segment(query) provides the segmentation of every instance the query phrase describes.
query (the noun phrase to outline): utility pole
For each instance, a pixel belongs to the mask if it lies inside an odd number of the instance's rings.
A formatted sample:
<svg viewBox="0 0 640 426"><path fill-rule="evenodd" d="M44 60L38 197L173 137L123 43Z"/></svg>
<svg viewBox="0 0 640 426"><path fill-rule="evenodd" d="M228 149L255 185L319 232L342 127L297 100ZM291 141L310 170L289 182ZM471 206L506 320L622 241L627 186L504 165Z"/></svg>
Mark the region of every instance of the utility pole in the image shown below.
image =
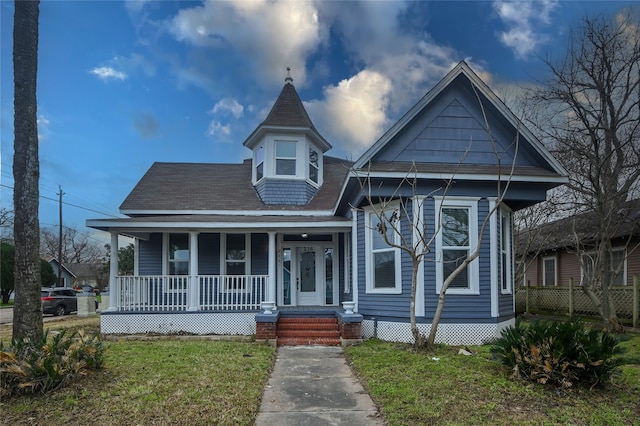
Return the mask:
<svg viewBox="0 0 640 426"><path fill-rule="evenodd" d="M63 269L62 262L62 247L63 229L62 206L62 200L63 192L60 185L59 186L59 231L58 254L58 277L57 287L62 287L62 267Z"/></svg>

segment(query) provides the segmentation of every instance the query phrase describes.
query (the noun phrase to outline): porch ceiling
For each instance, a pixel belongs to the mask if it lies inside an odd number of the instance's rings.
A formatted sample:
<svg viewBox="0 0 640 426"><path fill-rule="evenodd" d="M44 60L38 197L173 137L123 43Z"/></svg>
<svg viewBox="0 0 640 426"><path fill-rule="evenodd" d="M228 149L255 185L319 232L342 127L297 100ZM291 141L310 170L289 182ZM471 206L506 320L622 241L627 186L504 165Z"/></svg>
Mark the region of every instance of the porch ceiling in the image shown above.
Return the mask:
<svg viewBox="0 0 640 426"><path fill-rule="evenodd" d="M320 232L341 232L350 230L352 223L350 219L337 216L274 216L206 215L192 214L194 215L172 215L137 217L117 219L104 219L88 220L86 226L105 231L115 231L134 236L147 234L153 231L180 229L210 231L233 229L235 233L244 230L248 231L267 230L287 232L312 232L316 229Z"/></svg>

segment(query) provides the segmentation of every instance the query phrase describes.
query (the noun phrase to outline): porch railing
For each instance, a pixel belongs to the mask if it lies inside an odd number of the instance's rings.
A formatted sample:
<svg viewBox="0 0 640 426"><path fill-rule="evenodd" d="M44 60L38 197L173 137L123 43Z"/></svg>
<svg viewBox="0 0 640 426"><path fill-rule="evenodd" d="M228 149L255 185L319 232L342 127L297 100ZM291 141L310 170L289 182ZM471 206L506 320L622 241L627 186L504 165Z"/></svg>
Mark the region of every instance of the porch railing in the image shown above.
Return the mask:
<svg viewBox="0 0 640 426"><path fill-rule="evenodd" d="M268 285L268 275L201 275L193 277L189 276L119 276L116 280L116 287L110 296L116 298L116 310L121 311L148 312L156 311L219 310L256 310L260 308L261 302L266 300Z"/></svg>

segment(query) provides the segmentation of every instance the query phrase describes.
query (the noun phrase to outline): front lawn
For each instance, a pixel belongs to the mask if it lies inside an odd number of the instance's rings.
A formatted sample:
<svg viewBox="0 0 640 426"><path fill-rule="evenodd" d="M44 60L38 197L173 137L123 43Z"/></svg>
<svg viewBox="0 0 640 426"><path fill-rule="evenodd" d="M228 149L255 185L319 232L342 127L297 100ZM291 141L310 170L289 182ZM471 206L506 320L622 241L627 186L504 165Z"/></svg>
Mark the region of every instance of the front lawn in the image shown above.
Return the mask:
<svg viewBox="0 0 640 426"><path fill-rule="evenodd" d="M605 389L560 391L510 379L510 373L490 357L489 346L473 347L474 356L458 355L459 348L441 346L434 353L416 352L408 345L390 343L372 339L359 346L349 347L345 351L350 362L390 425L445 424L490 424L507 425L520 424L625 425L638 425L640 420L640 336L636 335L620 344L626 351L620 356L626 364L621 367L621 372Z"/></svg>
<svg viewBox="0 0 640 426"><path fill-rule="evenodd" d="M118 424L252 425L259 409L261 396L275 358L275 348L264 344L169 338L155 340L128 340L106 341L106 365L103 371L88 374L68 387L45 395L12 398L2 402L2 424L28 425L89 424L96 426ZM389 343L373 339L358 346L344 348L347 358L378 406L389 425L468 424L511 424L638 425L640 417L640 334L622 341L621 346L626 350L619 356L625 364L605 389L559 391L510 379L508 371L490 357L488 346L472 347L475 356L458 355L458 348L442 346L432 353L413 351L409 345ZM46 322L45 329L80 328L98 329L99 318L66 317L63 321ZM0 326L0 339L5 341L10 334L10 326Z"/></svg>
<svg viewBox="0 0 640 426"><path fill-rule="evenodd" d="M249 425L253 423L259 409L261 396L274 360L275 348L263 344L200 340L161 339L148 341L106 341L106 365L103 371L89 374L70 386L48 394L14 398L3 402L2 424L33 425L85 424L90 425L167 425L171 424L192 425Z"/></svg>

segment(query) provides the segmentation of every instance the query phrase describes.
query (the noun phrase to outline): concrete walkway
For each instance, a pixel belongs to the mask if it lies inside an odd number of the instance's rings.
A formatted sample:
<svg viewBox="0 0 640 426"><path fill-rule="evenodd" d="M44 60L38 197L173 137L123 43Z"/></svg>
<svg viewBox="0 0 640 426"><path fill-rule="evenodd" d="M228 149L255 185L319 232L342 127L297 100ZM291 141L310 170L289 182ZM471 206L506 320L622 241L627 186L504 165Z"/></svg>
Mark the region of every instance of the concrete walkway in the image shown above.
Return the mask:
<svg viewBox="0 0 640 426"><path fill-rule="evenodd" d="M277 358L273 372L263 394L261 407L256 422L256 426L296 426L345 425L356 426L385 425L370 397L364 390L347 364L341 347L311 346L282 346L277 349Z"/></svg>

